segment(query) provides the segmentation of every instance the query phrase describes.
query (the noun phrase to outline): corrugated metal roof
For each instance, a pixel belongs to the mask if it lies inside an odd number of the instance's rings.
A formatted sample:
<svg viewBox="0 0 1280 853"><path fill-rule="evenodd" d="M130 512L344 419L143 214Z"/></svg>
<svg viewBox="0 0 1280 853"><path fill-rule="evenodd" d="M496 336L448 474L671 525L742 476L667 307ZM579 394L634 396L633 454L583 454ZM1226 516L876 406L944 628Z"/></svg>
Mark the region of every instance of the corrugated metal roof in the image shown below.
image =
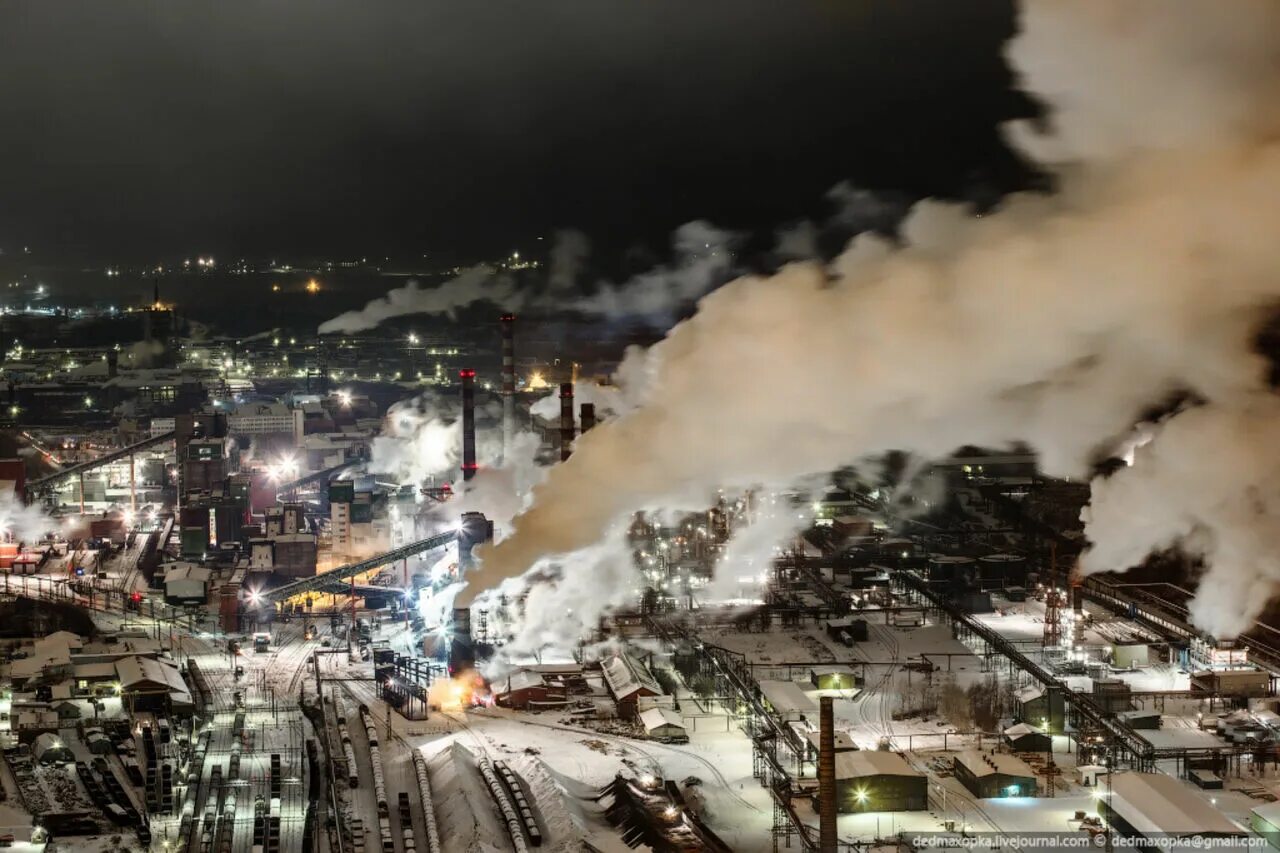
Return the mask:
<svg viewBox="0 0 1280 853"><path fill-rule="evenodd" d="M836 754L836 779L841 780L854 779L880 775L923 777L923 773L915 769L899 754L891 751L869 750L861 750Z"/></svg>
<svg viewBox="0 0 1280 853"><path fill-rule="evenodd" d="M1121 772L1111 774L1108 797L1112 809L1137 831L1145 835L1162 834L1185 836L1212 834L1245 834L1243 829L1203 799L1188 785L1172 777L1155 773Z"/></svg>

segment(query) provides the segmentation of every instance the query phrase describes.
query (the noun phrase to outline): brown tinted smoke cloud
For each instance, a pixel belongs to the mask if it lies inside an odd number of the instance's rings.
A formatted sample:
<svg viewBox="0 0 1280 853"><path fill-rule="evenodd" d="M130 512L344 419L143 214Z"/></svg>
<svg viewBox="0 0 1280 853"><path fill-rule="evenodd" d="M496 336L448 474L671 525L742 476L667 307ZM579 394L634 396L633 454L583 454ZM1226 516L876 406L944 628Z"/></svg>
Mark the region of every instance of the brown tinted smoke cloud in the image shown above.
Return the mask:
<svg viewBox="0 0 1280 853"><path fill-rule="evenodd" d="M1275 133L1280 6L1269 0L1236 0L1227 15L1216 0L1031 0L1022 6L1022 32L1008 52L1025 85L1052 106L1053 133L1039 137L1028 126L1008 128L1018 146L1060 174L1061 190L1052 197L1011 197L998 213L980 218L941 203L920 203L905 222L903 249L864 234L828 269L802 262L770 278L741 278L704 298L696 315L678 326L647 355L648 385L643 405L585 434L571 459L553 470L507 538L484 554L471 594L523 573L543 558L594 545L631 512L753 483L778 483L893 448L936 457L967 443L997 448L1019 440L1035 446L1049 475L1088 477L1090 459L1128 433L1142 410L1177 389L1192 390L1207 402L1169 420L1120 473L1094 483L1084 571L1124 570L1154 550L1177 544L1203 555L1208 572L1192 608L1197 624L1220 637L1240 632L1280 586L1280 406L1265 384L1265 365L1252 349L1252 336L1280 297L1280 150Z"/></svg>

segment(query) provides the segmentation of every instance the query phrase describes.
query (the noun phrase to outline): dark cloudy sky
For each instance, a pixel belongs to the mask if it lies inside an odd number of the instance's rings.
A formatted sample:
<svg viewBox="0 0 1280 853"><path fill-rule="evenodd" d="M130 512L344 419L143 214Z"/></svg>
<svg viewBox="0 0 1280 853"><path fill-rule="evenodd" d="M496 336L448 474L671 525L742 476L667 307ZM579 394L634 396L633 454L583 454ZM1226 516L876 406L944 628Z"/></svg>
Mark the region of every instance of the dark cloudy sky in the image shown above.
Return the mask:
<svg viewBox="0 0 1280 853"><path fill-rule="evenodd" d="M4 0L0 16L0 248L29 242L49 251L108 258L208 251L223 254L452 252L462 256L515 247L555 227L579 226L599 245L660 236L684 221L701 217L729 227L761 227L823 211L822 192L841 179L918 194L966 194L1007 187L1019 179L993 128L998 120L1025 109L999 53L1014 24L1006 0L539 0L373 0L249 0L245 2Z"/></svg>

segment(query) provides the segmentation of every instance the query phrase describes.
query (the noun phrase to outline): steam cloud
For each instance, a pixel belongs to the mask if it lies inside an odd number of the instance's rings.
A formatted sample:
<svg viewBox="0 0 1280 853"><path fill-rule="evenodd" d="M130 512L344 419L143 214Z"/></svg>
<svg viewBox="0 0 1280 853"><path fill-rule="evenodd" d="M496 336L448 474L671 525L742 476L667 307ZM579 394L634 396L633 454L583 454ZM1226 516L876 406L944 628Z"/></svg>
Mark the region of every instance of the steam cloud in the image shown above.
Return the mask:
<svg viewBox="0 0 1280 853"><path fill-rule="evenodd" d="M1197 625L1223 638L1245 629L1280 585L1280 491L1270 450L1280 433L1280 404L1266 385L1266 366L1251 340L1280 295L1280 149L1275 136L1279 7L1267 0L1238 0L1227 14L1209 0L1110 2L1106 0L1029 0L1009 55L1027 87L1053 105L1053 133L1042 137L1022 123L1009 128L1010 139L1059 173L1061 190L1054 197L1010 197L999 212L976 219L954 205L919 203L901 227L902 246L863 233L829 269L813 263L795 263L771 278L743 278L716 291L643 357L644 404L583 435L572 458L553 469L508 538L487 550L467 592L490 588L554 557L564 562L562 588L600 588L592 560L565 560L608 540L634 509L707 505L715 489L785 482L892 449L938 458L967 443L998 448L1021 440L1036 447L1047 474L1083 478L1096 454L1128 434L1144 410L1177 389L1194 392L1205 404L1169 419L1126 469L1093 483L1084 571L1124 570L1151 552L1176 544L1202 555L1208 570L1192 608ZM615 599L622 586L596 596Z"/></svg>
<svg viewBox="0 0 1280 853"><path fill-rule="evenodd" d="M30 543L39 540L49 531L57 528L57 524L43 513L38 507L25 505L12 493L0 494L0 537L11 536L14 541Z"/></svg>

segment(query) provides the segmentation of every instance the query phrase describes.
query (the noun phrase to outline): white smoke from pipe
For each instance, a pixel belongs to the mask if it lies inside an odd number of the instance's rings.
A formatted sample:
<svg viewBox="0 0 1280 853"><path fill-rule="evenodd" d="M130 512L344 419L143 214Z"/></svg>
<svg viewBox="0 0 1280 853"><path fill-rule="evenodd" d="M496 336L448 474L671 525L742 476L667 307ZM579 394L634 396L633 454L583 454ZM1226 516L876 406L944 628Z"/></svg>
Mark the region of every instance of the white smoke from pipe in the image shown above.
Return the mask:
<svg viewBox="0 0 1280 853"><path fill-rule="evenodd" d="M657 321L669 319L679 309L721 283L733 266L733 248L739 236L700 220L681 225L672 236L675 259L670 266L661 266L618 284L603 282L591 296L575 297L572 291L590 252L586 236L572 229L559 232L551 253L549 274L542 288L520 285L511 274L486 266L476 266L439 285L424 288L416 279L366 304L364 308L346 312L321 324L318 333L354 333L370 329L394 318L418 314L452 316L460 309L487 299L504 311L518 312L528 308L578 312L615 319L641 317Z"/></svg>
<svg viewBox="0 0 1280 853"><path fill-rule="evenodd" d="M370 301L363 309L346 312L321 324L318 330L320 334L337 333L353 333L374 328L386 321L399 317L420 314L440 314L451 316L460 308L483 299L491 300L505 310L517 310L522 303L521 294L512 276L497 272L488 266L476 266L445 282L426 289L413 279L402 287L390 291L383 297Z"/></svg>
<svg viewBox="0 0 1280 853"><path fill-rule="evenodd" d="M829 271L808 263L789 266L770 279L743 278L703 298L697 315L676 327L645 358L653 378L643 406L584 435L571 459L555 468L508 539L488 550L468 592L497 585L551 555L580 551L621 525L633 510L687 504L690 495L832 469L857 457L897 449L937 458L966 443L999 448L1020 440L1036 448L1049 475L1083 477L1096 451L1127 432L1144 409L1184 387L1208 402L1204 409L1179 415L1126 469L1096 486L1087 533L1094 546L1085 569L1124 569L1151 551L1191 537L1217 582L1192 608L1198 623L1226 636L1242 629L1278 576L1250 526L1277 526L1274 480L1265 464L1243 464L1269 446L1258 423L1265 369L1250 343L1263 314L1280 299L1280 148L1258 131L1274 116L1276 5L1260 0L1233 5L1230 16L1208 1L1134 4L1146 17L1101 0L1039 0L1024 7L1024 30L1010 51L1029 88L1053 100L1056 136L1030 149L1039 154L1094 157L1063 172L1058 196L1010 198L999 213L976 220L952 205L919 204L902 228L904 249L863 234ZM1214 475L1211 462L1231 442L1230 476ZM1204 429L1173 425L1194 414ZM1134 512L1151 513L1152 520L1128 526ZM1015 137L1031 146L1025 127Z"/></svg>

